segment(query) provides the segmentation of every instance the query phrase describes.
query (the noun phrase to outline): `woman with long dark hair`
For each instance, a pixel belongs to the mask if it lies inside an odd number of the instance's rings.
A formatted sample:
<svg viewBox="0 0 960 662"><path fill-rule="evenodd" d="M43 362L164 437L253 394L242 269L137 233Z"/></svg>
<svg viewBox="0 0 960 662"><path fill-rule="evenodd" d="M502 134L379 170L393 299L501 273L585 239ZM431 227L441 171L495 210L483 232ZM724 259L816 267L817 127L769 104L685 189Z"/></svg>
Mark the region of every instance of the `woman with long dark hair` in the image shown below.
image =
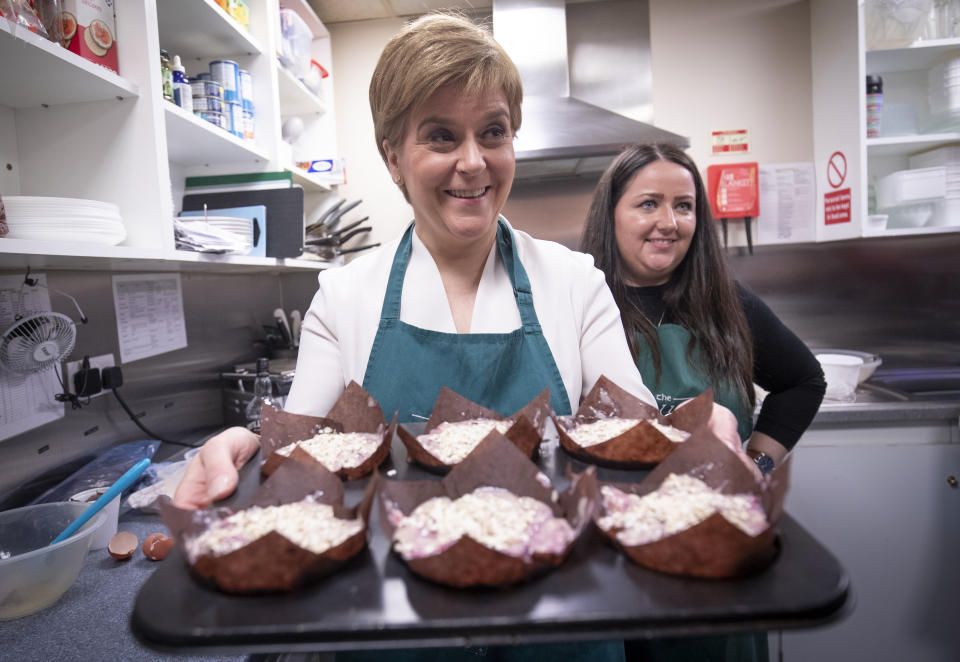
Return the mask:
<svg viewBox="0 0 960 662"><path fill-rule="evenodd" d="M666 143L628 146L606 170L596 188L580 249L594 256L596 266L603 271L620 311L632 355L664 414L710 387L717 403L731 409L737 417L739 438L747 441L747 453L765 474L783 460L815 416L825 391L823 372L811 352L760 299L731 278L713 225L706 191L694 161L682 150ZM767 660L766 637L762 634L627 642L627 660ZM754 423L755 383L769 392Z"/></svg>
<svg viewBox="0 0 960 662"><path fill-rule="evenodd" d="M669 144L629 145L609 167L596 187L580 249L594 257L596 266L603 271L621 313L631 352L664 413L712 386L716 400L737 414L741 439L748 440L747 452L752 455L764 454L763 468L780 461L794 446L818 410L825 388L822 369L808 349L761 300L731 277L713 225L706 189L694 162L684 151ZM755 383L769 392L754 423Z"/></svg>

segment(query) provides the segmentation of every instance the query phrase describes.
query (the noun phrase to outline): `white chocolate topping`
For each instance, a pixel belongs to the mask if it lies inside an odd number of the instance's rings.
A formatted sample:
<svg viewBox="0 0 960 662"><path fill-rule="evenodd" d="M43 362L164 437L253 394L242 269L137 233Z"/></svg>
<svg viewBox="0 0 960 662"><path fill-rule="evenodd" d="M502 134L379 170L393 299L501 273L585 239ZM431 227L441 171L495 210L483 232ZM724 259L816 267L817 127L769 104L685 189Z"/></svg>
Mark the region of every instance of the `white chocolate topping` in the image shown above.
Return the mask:
<svg viewBox="0 0 960 662"><path fill-rule="evenodd" d="M693 476L670 474L657 490L642 497L624 492L611 486L603 486L601 490L606 515L597 521L602 530L621 529L617 535L622 544L633 546L653 542L693 527L718 512L732 524L752 537L767 529L769 525L757 496L750 494L728 495L711 489L707 484Z"/></svg>

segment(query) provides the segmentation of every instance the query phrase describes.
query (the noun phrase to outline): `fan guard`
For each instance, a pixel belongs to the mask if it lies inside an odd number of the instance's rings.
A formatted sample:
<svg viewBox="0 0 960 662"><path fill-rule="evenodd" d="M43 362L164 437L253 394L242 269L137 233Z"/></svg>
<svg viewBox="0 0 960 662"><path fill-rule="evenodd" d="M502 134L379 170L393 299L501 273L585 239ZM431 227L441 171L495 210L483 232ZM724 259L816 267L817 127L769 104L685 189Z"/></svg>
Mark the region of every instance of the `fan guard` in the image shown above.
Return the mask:
<svg viewBox="0 0 960 662"><path fill-rule="evenodd" d="M76 339L76 328L74 322L64 314L53 312L40 312L26 315L17 321L3 335L0 345L0 364L15 373L25 374L42 372L55 366L72 352Z"/></svg>

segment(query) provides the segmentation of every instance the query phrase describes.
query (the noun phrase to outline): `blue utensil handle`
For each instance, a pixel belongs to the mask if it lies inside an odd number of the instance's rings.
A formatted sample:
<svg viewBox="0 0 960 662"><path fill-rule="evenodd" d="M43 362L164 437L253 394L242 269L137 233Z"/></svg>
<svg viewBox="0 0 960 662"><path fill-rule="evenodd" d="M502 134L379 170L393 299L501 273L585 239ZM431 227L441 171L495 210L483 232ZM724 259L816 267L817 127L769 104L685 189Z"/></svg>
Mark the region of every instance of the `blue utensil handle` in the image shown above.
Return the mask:
<svg viewBox="0 0 960 662"><path fill-rule="evenodd" d="M103 508L136 480L151 463L150 459L144 458L126 472L104 493L94 502L75 520L62 531L50 544L55 544L70 537Z"/></svg>

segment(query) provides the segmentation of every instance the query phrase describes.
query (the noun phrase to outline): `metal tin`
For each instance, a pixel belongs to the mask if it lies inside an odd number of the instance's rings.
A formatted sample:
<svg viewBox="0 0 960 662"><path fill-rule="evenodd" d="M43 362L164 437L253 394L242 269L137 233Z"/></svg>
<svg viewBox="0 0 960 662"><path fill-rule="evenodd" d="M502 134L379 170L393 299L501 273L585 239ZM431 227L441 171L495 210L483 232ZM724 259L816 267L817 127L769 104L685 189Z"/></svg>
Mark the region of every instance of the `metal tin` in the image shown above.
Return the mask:
<svg viewBox="0 0 960 662"><path fill-rule="evenodd" d="M255 136L255 116L253 111L245 109L242 111L243 117L243 137L248 140L253 140Z"/></svg>
<svg viewBox="0 0 960 662"><path fill-rule="evenodd" d="M218 82L223 86L224 100L228 102L239 102L239 69L238 65L235 61L225 60L215 60L210 62L209 66L212 80Z"/></svg>
<svg viewBox="0 0 960 662"><path fill-rule="evenodd" d="M225 113L229 118L230 126L229 130L238 137L243 138L244 134L243 123L243 118L242 107L240 103L226 101Z"/></svg>
<svg viewBox="0 0 960 662"><path fill-rule="evenodd" d="M194 98L199 97L214 97L223 100L223 87L218 83L211 80L198 80L194 79L190 84Z"/></svg>
<svg viewBox="0 0 960 662"><path fill-rule="evenodd" d="M224 112L224 102L221 98L212 96L193 96L193 109L196 111L208 111L221 113Z"/></svg>
<svg viewBox="0 0 960 662"><path fill-rule="evenodd" d="M244 110L253 110L253 88L251 74L246 70L238 70L239 88L239 92L240 100Z"/></svg>
<svg viewBox="0 0 960 662"><path fill-rule="evenodd" d="M227 115L221 112L205 111L195 110L194 114L211 123L221 128L230 131L229 122Z"/></svg>

